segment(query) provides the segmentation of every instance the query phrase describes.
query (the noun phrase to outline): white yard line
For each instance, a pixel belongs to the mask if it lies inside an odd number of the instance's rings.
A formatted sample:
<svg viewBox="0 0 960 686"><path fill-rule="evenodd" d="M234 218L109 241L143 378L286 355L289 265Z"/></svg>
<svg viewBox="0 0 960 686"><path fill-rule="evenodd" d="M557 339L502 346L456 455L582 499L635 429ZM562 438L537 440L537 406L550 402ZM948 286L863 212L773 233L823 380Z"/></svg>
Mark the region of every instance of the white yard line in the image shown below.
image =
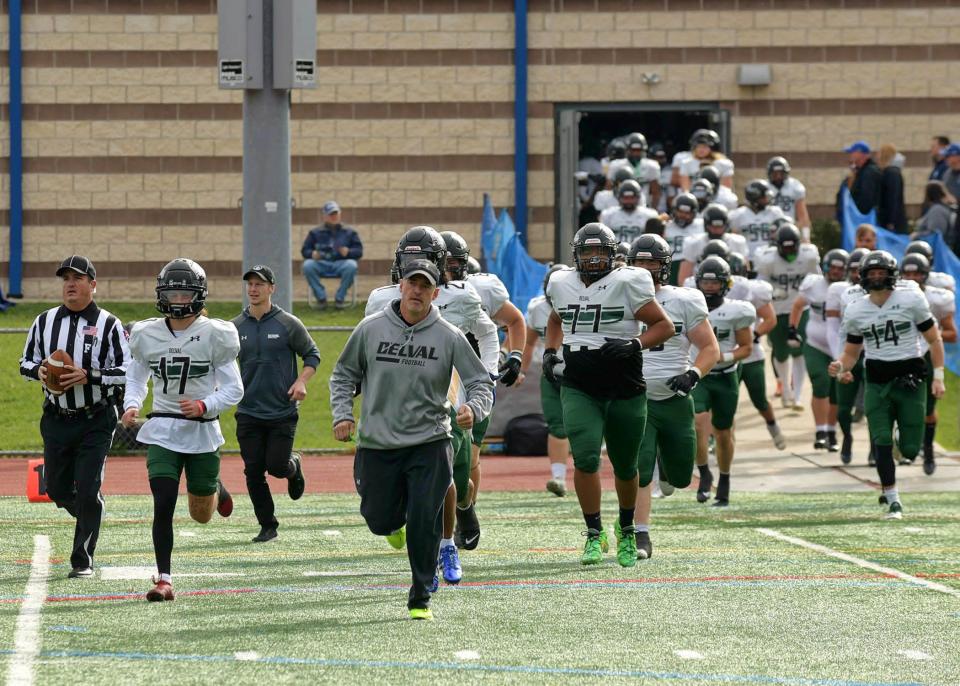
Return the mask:
<svg viewBox="0 0 960 686"><path fill-rule="evenodd" d="M25 598L21 606L17 619L14 638L14 651L8 666L7 677L7 684L19 686L31 686L33 682L33 664L40 651L40 639L39 635L42 605L46 598L50 564L49 560L51 549L49 538L44 535L35 535L34 540L34 550L30 573L25 591Z"/></svg>
<svg viewBox="0 0 960 686"><path fill-rule="evenodd" d="M956 597L960 597L960 590L908 574L893 568L885 567L857 557L803 539L790 536L771 529L757 527L756 531L767 536L821 553L828 556L845 561L863 568L878 572L885 575L898 578L923 587Z"/></svg>

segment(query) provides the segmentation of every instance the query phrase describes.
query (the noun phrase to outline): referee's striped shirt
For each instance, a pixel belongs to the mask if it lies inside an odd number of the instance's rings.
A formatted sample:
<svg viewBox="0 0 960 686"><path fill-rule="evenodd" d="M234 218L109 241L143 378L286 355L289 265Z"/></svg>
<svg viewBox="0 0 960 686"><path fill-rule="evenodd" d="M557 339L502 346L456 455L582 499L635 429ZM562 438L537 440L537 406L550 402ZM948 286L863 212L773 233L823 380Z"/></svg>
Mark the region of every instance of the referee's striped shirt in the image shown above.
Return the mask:
<svg viewBox="0 0 960 686"><path fill-rule="evenodd" d="M28 379L39 380L38 367L54 350L61 349L68 353L77 366L87 370L88 383L75 385L60 395L51 394L44 386L45 396L49 402L63 409L77 409L91 406L101 400L121 393L125 383L125 371L130 359L126 333L117 318L91 302L83 311L75 312L62 305L43 312L34 321L28 333L23 355L20 361L20 374Z"/></svg>

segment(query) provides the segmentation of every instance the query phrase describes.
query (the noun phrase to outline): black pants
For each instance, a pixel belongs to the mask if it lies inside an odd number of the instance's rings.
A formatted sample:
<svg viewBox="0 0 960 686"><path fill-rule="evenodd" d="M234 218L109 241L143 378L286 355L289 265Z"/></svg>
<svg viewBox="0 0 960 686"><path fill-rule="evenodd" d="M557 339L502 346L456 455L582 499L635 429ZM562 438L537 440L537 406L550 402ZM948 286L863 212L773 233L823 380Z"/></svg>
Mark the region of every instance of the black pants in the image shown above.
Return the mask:
<svg viewBox="0 0 960 686"><path fill-rule="evenodd" d="M44 473L48 495L58 506L65 509L76 518L75 530L71 562L72 567L91 567L105 510L103 498L100 492L106 456L111 445L117 422L116 409L111 405L102 409L93 416L70 419L60 417L51 410L45 410L41 419L40 428L44 444Z"/></svg>
<svg viewBox="0 0 960 686"><path fill-rule="evenodd" d="M295 467L290 459L298 421L297 413L287 418L276 420L265 420L238 413L236 417L236 433L242 456L247 486L257 519L261 526L278 527L278 522L275 516L275 506L265 474L278 478L285 479L293 475Z"/></svg>
<svg viewBox="0 0 960 686"><path fill-rule="evenodd" d="M412 582L408 602L408 608L427 608L430 600L429 590L436 568L442 529L442 514L445 495L452 482L452 448L449 438L411 447L389 450L358 448L355 455L354 476L361 502L361 513L372 533L383 537L405 526L408 556L412 574Z"/></svg>

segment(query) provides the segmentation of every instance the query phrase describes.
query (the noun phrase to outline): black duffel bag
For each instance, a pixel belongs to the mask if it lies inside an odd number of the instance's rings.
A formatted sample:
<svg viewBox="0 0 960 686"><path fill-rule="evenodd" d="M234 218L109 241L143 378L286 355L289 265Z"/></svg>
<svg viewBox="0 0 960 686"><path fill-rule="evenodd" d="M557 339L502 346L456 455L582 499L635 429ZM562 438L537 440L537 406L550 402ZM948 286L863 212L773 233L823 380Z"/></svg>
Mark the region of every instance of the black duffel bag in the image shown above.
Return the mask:
<svg viewBox="0 0 960 686"><path fill-rule="evenodd" d="M505 428L503 437L505 454L511 456L547 456L547 446L548 428L543 414L527 414L511 418Z"/></svg>

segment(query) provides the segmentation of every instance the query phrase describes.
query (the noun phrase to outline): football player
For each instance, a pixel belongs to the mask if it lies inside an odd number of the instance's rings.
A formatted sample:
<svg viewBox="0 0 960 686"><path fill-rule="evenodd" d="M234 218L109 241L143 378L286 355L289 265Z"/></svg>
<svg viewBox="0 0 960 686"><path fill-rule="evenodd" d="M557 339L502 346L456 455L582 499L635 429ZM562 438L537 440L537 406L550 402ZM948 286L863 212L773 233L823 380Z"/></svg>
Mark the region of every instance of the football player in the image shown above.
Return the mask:
<svg viewBox="0 0 960 686"><path fill-rule="evenodd" d="M620 185L625 181L630 180L635 180L633 169L628 165L619 165L610 176L608 184L611 188L605 188L597 191L594 197L593 205L595 210L600 213L608 209L617 207L619 205L617 193Z"/></svg>
<svg viewBox="0 0 960 686"><path fill-rule="evenodd" d="M844 351L828 368L832 376L841 376L855 364L862 349L865 355L865 406L868 425L876 456L876 465L883 492L879 502L887 507L886 519L902 519L903 510L896 484L896 467L893 457L893 423L897 422L899 450L906 458L914 458L921 448L926 410L926 366L920 353L919 338L924 338L928 343L933 368L931 386L933 396L938 399L944 395L944 350L939 329L924 295L913 283L897 282L898 264L890 253L880 250L868 254L860 264L861 284L867 293L850 304L843 315L842 329L846 336Z"/></svg>
<svg viewBox="0 0 960 686"><path fill-rule="evenodd" d="M713 186L714 192L712 202L716 202L731 211L735 209L739 206L738 198L735 192L729 187L721 183L721 178L717 168L712 165L709 165L700 169L699 178L707 181Z"/></svg>
<svg viewBox="0 0 960 686"><path fill-rule="evenodd" d="M696 459L700 480L697 491L697 501L703 503L709 499L713 478L708 465L708 438L712 428L716 441L716 452L719 475L714 506L725 507L729 504L730 488L730 472L734 455L733 425L739 397L738 363L750 356L753 340L752 328L756 321L756 309L748 302L725 298L731 286L730 267L721 257L709 256L699 264L695 277L697 289L703 293L709 312L708 317L719 345L720 361L709 374L702 378L693 391L696 415L697 452ZM694 347L690 354L698 354Z"/></svg>
<svg viewBox="0 0 960 686"><path fill-rule="evenodd" d="M567 458L569 454L569 442L564 428L559 383L552 382L541 372L540 385L541 404L548 431L547 448L551 471L551 477L546 484L546 490L559 497L565 496L567 491L566 482ZM528 370L534 354L538 348L542 350L541 340L545 338L547 322L552 309L545 295L538 295L530 300L526 316L527 328L527 335L522 368ZM562 264L555 264L550 267L543 280L543 290L545 294L547 284L552 274L568 267ZM562 353L558 349L558 358Z"/></svg>
<svg viewBox="0 0 960 686"><path fill-rule="evenodd" d="M129 341L132 360L127 370L122 422L127 428L134 425L148 392L148 380L153 379L153 408L136 439L148 445L147 467L154 508L152 532L158 575L146 597L148 601L173 601L171 561L174 540L173 521L181 475L185 470L190 515L196 522L208 523L215 509L223 518L231 515L234 502L220 480L220 447L224 442L218 419L221 412L238 404L243 396L243 385L237 362L240 344L237 330L232 323L206 317L204 306L208 291L206 276L201 266L190 259L178 258L164 266L157 278L156 309L165 316L135 323Z"/></svg>
<svg viewBox="0 0 960 686"><path fill-rule="evenodd" d="M617 553L618 563L625 567L635 566L637 557L634 520L638 483L637 459L646 417L645 383L642 372L642 350L660 345L673 334L673 325L655 299L654 284L648 271L629 266L616 269L612 265L618 239L611 229L597 222L584 225L574 236L573 249L575 269L556 271L548 282L546 295L553 309L547 324L543 363L546 376L555 381L554 368L559 361L557 350L562 342L564 367L561 390L563 418L574 458L574 483L587 529L581 564L599 564L609 544L601 519L600 452L604 439L613 468L619 505ZM640 334L641 323L648 329Z"/></svg>
<svg viewBox="0 0 960 686"><path fill-rule="evenodd" d="M699 211L699 204L696 198L690 193L682 193L676 197L669 222L665 225L663 237L671 247L672 254L671 261L671 271L669 283L675 286L679 281L685 242L703 233L704 226L702 220L698 217Z"/></svg>
<svg viewBox="0 0 960 686"><path fill-rule="evenodd" d="M618 206L606 209L600 215L600 222L609 227L616 233L619 242L625 242L629 243L644 232L646 222L651 218L659 216L655 210L641 205L642 193L640 186L636 180L629 179L620 183L617 190Z"/></svg>
<svg viewBox="0 0 960 686"><path fill-rule="evenodd" d="M720 138L716 131L705 129L699 129L691 136L690 143L691 157L685 160L680 170L680 185L685 190L690 190L693 181L699 174L703 167L711 165L716 168L720 176L722 184L732 187L734 172L734 165L732 161L720 152Z"/></svg>
<svg viewBox="0 0 960 686"><path fill-rule="evenodd" d="M809 274L801 282L798 295L793 304L789 317L787 343L792 349L801 348L813 389L812 409L816 428L814 449L835 452L839 450L836 433L837 411L836 381L827 374L827 367L834 357L827 333L826 301L830 285L844 281L850 255L843 249L834 249L827 252L822 263L823 275ZM798 332L801 317L805 310L809 312L803 340Z"/></svg>
<svg viewBox="0 0 960 686"><path fill-rule="evenodd" d="M789 162L782 156L774 156L767 163L767 178L774 192L773 203L781 208L790 221L800 227L804 240L809 241L811 223L805 200L806 196L806 190L803 184L794 177L790 175L791 169Z"/></svg>
<svg viewBox="0 0 960 686"><path fill-rule="evenodd" d="M937 272L932 270L934 263L934 255L932 247L928 242L921 240L917 240L909 243L905 250L905 255L916 253L924 256L927 260L931 269L926 281L927 285L945 289L955 293L956 291L956 284L953 276L944 272Z"/></svg>
<svg viewBox="0 0 960 686"><path fill-rule="evenodd" d="M927 284L931 267L926 257L919 253L911 253L905 255L901 263L901 278L916 282L924 293L933 315L936 319L941 332L941 339L947 343L957 342L957 334L955 319L955 297L952 291ZM926 403L926 413L923 444L923 467L925 474L932 475L936 468L933 446L937 423L936 398L932 394L932 389L928 387ZM927 369L927 379L933 376L933 366L929 346L925 340L920 340L922 350Z"/></svg>
<svg viewBox="0 0 960 686"><path fill-rule="evenodd" d="M729 214L726 208L719 204L713 203L706 207L702 214L703 233L691 237L684 241L680 265L678 272L678 282L682 284L692 275L708 240L722 240L729 247L730 251L743 255L748 254L748 246L746 240L742 235L729 232Z"/></svg>
<svg viewBox="0 0 960 686"><path fill-rule="evenodd" d="M644 196L643 204L654 209L658 207L661 194L660 181L660 165L654 160L647 157L648 147L645 136L637 131L628 135L625 140L627 147L625 159L611 164L611 171L615 171L620 165L625 163L632 168L633 176L641 187Z"/></svg>
<svg viewBox="0 0 960 686"><path fill-rule="evenodd" d="M768 336L773 348L773 363L783 387L782 397L783 405L799 411L803 410L800 400L806 371L801 347L791 347L788 343L791 338L789 319L790 312L799 293L800 284L808 274L820 274L819 253L815 245L802 243L801 232L793 225L785 222L775 231L775 244L759 252L754 264L759 278L772 283L774 296L773 304L777 317L777 324ZM806 314L799 322L798 335L802 334L807 320Z"/></svg>
<svg viewBox="0 0 960 686"><path fill-rule="evenodd" d="M749 252L747 256L751 263L756 264L758 253L770 245L772 236L779 225L788 219L777 205L772 205L773 191L768 182L762 179L756 179L747 184L744 195L746 204L729 213L729 221L731 230L744 236L748 242Z"/></svg>
<svg viewBox="0 0 960 686"><path fill-rule="evenodd" d="M636 532L637 555L640 560L652 557L652 543L649 535L652 479L655 465L659 467L660 488L664 495L670 495L674 488L685 488L690 484L697 446L694 424L694 404L692 392L720 359L720 349L708 318L706 302L702 293L698 290L668 285L672 250L663 238L649 234L637 238L631 247L630 265L648 270L653 278L657 301L672 321L674 335L660 345L652 347L644 353L644 376L647 382L647 421L639 453L639 487ZM691 345L699 350L691 365Z"/></svg>

